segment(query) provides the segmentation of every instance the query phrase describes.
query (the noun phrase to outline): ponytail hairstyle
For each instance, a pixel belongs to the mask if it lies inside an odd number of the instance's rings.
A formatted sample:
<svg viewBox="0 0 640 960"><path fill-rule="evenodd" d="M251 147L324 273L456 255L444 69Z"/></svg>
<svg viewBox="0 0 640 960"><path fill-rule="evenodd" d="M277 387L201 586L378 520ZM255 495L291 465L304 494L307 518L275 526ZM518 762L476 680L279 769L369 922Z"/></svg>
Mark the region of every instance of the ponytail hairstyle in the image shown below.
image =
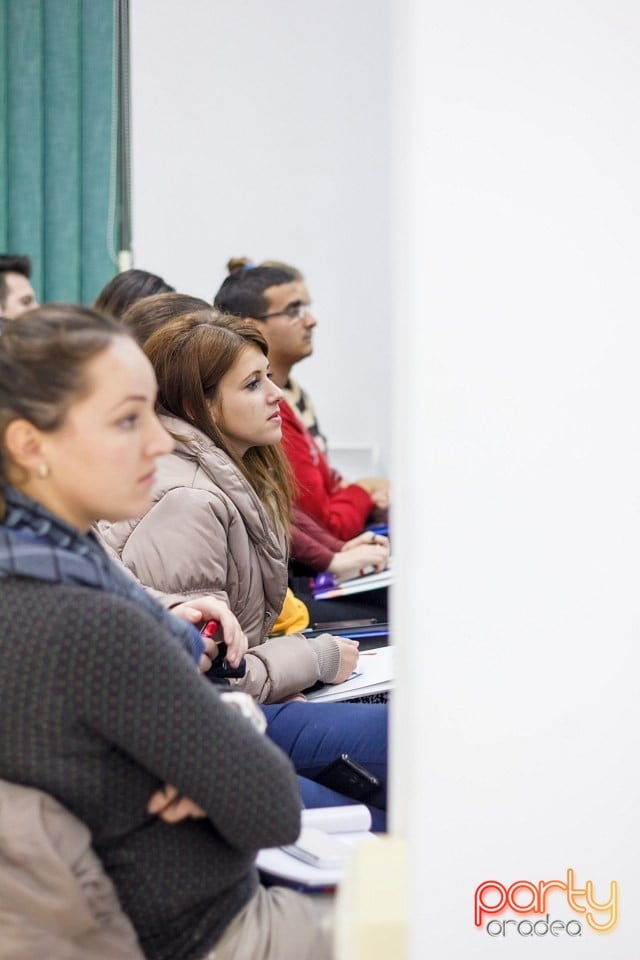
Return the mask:
<svg viewBox="0 0 640 960"><path fill-rule="evenodd" d="M254 489L276 528L283 528L288 534L292 505L292 477L288 462L279 444L251 447L240 459L228 444L224 433L215 422L210 409L211 401L215 400L220 380L232 367L243 350L250 345L257 347L266 357L269 352L264 337L251 322L234 317L224 316L210 309L180 315L154 332L145 343L144 350L154 367L158 384L158 402L161 408L197 428L225 452Z"/></svg>
<svg viewBox="0 0 640 960"><path fill-rule="evenodd" d="M295 282L301 280L301 273L295 268L278 261L270 261L256 266L246 258L231 258L227 265L229 273L214 298L214 307L221 312L241 317L260 319L268 310L267 299L264 294L268 288Z"/></svg>
<svg viewBox="0 0 640 960"><path fill-rule="evenodd" d="M9 482L9 472L14 468L5 446L5 434L10 423L17 419L25 419L44 432L53 432L62 425L72 404L88 393L91 386L86 374L86 365L97 355L109 347L115 338L130 336L118 321L92 309L76 305L54 304L28 311L17 320L0 322L0 517L4 517L6 510L4 491Z"/></svg>

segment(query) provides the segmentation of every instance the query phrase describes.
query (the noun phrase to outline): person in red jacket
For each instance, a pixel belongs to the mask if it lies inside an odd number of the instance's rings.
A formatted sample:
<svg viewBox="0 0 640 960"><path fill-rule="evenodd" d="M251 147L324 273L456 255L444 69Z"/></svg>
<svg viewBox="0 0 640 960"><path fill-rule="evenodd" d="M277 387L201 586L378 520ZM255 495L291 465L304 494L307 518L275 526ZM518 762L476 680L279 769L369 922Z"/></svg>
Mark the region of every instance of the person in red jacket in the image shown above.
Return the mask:
<svg viewBox="0 0 640 960"><path fill-rule="evenodd" d="M387 537L369 530L346 542L336 537L299 507L294 506L290 534L289 584L296 596L303 601L309 613L311 624L315 628L324 623L368 619L384 622L388 621L388 592L386 587L328 600L316 600L313 593L313 582L318 572L327 572L332 574L337 582L358 576L364 567L374 571L385 569L389 554L389 542Z"/></svg>
<svg viewBox="0 0 640 960"><path fill-rule="evenodd" d="M385 513L389 505L389 484L385 477L366 477L350 483L331 467L325 454L326 442L320 430L310 398L290 377L293 366L313 352L313 331L317 322L310 309L310 299L303 276L293 267L272 261L255 267L247 260L238 258L228 261L229 274L214 299L214 306L221 311L253 320L259 327L268 343L273 380L283 390L285 402L281 403L282 443L292 468L297 484L296 505L313 517L335 537L347 541L359 535L367 523Z"/></svg>
<svg viewBox="0 0 640 960"><path fill-rule="evenodd" d="M311 573L326 572L331 573L338 582L358 576L362 568L375 567L377 571L386 568L389 555L389 542L387 537L373 530L369 530L346 542L336 537L317 521L298 506L294 506L290 535L290 559L300 566L308 568Z"/></svg>

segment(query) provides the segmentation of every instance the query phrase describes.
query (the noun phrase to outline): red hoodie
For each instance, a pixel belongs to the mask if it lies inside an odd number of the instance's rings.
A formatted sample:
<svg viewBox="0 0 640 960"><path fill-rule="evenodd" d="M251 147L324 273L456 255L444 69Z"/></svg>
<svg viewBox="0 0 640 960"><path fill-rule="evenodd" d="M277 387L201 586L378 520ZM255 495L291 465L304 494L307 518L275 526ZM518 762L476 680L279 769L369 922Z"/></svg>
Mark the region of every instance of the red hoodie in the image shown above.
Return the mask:
<svg viewBox="0 0 640 960"><path fill-rule="evenodd" d="M291 465L297 485L295 501L298 506L314 517L335 536L346 541L361 533L368 517L375 505L368 493L356 484L341 485L345 483L339 473L332 470L326 458L307 429L303 425L287 402L283 400L279 403L282 420L282 445Z"/></svg>

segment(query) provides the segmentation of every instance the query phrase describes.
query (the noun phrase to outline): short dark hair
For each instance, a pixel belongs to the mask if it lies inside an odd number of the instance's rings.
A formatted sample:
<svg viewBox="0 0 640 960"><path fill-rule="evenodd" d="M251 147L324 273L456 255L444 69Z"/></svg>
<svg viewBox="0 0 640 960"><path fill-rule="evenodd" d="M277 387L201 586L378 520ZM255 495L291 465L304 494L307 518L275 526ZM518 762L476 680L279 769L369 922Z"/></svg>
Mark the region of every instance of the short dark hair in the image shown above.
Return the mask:
<svg viewBox="0 0 640 960"><path fill-rule="evenodd" d="M175 288L171 286L161 277L144 270L136 269L129 269L118 274L105 285L95 301L94 308L119 319L131 305L144 298L162 293L175 292Z"/></svg>
<svg viewBox="0 0 640 960"><path fill-rule="evenodd" d="M6 300L8 289L6 281L5 274L10 272L19 274L30 280L31 273L31 261L29 257L25 255L7 254L0 254L0 305L4 305Z"/></svg>
<svg viewBox="0 0 640 960"><path fill-rule="evenodd" d="M255 266L245 258L234 258L227 263L229 274L214 297L214 307L221 312L241 317L260 319L268 310L268 304L264 293L268 288L294 282L300 279L301 275L295 268L274 261L278 266L262 265Z"/></svg>

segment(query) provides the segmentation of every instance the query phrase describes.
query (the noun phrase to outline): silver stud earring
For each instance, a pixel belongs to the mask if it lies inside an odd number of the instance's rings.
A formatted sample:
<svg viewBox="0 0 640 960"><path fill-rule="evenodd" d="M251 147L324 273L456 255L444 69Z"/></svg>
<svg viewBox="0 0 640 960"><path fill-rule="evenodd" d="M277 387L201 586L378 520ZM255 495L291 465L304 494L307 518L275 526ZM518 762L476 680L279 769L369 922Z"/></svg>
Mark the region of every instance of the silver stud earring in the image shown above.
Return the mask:
<svg viewBox="0 0 640 960"><path fill-rule="evenodd" d="M50 473L49 465L43 462L38 465L37 470L38 476L43 479L47 478Z"/></svg>

